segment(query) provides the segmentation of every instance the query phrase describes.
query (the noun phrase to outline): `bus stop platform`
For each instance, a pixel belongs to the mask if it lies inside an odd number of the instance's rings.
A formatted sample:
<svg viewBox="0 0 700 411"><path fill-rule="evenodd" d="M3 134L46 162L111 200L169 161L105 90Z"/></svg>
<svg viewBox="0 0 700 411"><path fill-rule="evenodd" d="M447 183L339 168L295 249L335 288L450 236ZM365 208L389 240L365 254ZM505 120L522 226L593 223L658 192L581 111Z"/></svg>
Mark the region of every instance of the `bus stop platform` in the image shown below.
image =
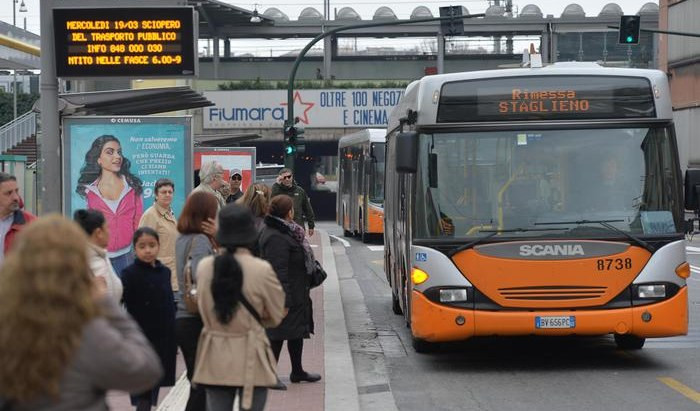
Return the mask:
<svg viewBox="0 0 700 411"><path fill-rule="evenodd" d="M304 340L303 365L307 371L321 374L322 378L320 382L292 384L289 379L291 368L288 352L283 348L277 371L280 378L287 386L287 391L269 390L265 409L270 411L281 410L290 411L359 410L358 390L348 337L335 260L329 237L325 231L317 229L310 239L316 258L322 264L328 275L323 285L311 291L315 328L315 332L310 339ZM184 411L189 390L189 383L185 375L183 357L178 352L178 379L175 387L161 388L157 411ZM132 410L128 394L116 391L108 393L107 403L111 410L120 411Z"/></svg>

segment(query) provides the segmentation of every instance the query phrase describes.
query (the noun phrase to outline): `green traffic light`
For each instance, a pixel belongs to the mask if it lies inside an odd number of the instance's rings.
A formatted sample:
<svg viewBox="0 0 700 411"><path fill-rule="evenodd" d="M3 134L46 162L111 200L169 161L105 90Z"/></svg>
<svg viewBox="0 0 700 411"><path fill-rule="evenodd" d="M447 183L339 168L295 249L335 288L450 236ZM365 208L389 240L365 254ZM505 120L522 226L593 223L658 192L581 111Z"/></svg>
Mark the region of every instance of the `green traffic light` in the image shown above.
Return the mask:
<svg viewBox="0 0 700 411"><path fill-rule="evenodd" d="M633 42L634 38L631 36L627 36L626 39L627 42L629 43Z"/></svg>
<svg viewBox="0 0 700 411"><path fill-rule="evenodd" d="M287 145L285 148L285 153L286 155L290 155L294 154L295 150L295 147L291 145Z"/></svg>

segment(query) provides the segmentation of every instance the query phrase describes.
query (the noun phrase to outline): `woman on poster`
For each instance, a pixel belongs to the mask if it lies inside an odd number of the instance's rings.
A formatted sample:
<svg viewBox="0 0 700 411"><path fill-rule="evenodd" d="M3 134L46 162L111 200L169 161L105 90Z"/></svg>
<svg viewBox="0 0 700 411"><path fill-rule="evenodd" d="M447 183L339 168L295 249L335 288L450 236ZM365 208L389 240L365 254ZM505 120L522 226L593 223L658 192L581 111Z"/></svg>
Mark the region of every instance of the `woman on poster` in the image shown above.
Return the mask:
<svg viewBox="0 0 700 411"><path fill-rule="evenodd" d="M106 218L110 233L110 239L107 249L110 260L117 275L121 276L122 269L133 262L133 253L131 245L131 240L143 213L142 181L130 171L130 161L123 156L121 144L117 138L111 135L102 135L94 140L85 157L85 161L81 169L76 192L87 201L87 208L101 211Z"/></svg>

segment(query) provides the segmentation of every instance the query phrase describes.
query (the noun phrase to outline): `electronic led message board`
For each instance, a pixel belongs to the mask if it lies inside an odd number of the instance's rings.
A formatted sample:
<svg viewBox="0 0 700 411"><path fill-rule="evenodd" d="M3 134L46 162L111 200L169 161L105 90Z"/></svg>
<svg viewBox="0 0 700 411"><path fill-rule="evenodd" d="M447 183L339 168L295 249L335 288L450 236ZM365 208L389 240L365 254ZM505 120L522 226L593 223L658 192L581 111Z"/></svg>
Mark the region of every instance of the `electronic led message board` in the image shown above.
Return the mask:
<svg viewBox="0 0 700 411"><path fill-rule="evenodd" d="M579 75L575 76L508 77L493 79L480 79L447 83L442 88L439 104L437 122L521 121L526 120L573 120L627 118L653 118L655 114L654 99L651 86L647 79L636 77Z"/></svg>
<svg viewBox="0 0 700 411"><path fill-rule="evenodd" d="M193 7L163 7L145 8L115 8L53 9L56 52L56 68L58 77L101 77L106 76L135 77L160 76L165 77L194 76L196 69L195 13Z"/></svg>

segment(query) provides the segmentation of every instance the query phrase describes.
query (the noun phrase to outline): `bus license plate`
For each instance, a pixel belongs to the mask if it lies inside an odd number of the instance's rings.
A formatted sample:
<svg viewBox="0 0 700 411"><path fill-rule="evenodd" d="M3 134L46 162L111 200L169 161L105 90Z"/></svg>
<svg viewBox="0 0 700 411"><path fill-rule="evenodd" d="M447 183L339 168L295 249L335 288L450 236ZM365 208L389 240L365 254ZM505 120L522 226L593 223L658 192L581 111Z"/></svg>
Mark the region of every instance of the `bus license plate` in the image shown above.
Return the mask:
<svg viewBox="0 0 700 411"><path fill-rule="evenodd" d="M575 328L575 316L535 316L535 327L539 329L552 328Z"/></svg>

